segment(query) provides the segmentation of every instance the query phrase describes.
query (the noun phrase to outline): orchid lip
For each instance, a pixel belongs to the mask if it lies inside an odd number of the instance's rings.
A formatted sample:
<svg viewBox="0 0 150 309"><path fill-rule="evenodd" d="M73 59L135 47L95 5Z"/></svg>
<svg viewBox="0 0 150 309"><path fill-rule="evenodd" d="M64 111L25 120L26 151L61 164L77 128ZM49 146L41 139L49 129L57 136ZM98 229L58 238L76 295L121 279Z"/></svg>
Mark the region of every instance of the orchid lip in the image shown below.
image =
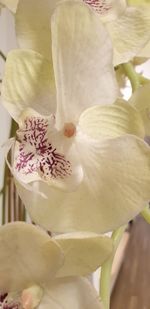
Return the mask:
<svg viewBox="0 0 150 309"><path fill-rule="evenodd" d="M27 117L24 121L24 125L17 133L17 137L19 145L19 155L15 158L16 160L15 168L18 172L22 172L26 175L34 173L38 173L40 177L44 180L56 179L63 179L71 174L71 166L70 162L66 159L64 155L57 150L51 142L48 137L49 123L48 119L45 119L41 117L37 117L31 116L33 117ZM65 130L64 135L68 137L72 137L75 133L76 129L72 123L67 123L65 126Z"/></svg>
<svg viewBox="0 0 150 309"><path fill-rule="evenodd" d="M0 293L0 309L21 309L21 303L17 300L13 299L9 299L9 294L7 293Z"/></svg>

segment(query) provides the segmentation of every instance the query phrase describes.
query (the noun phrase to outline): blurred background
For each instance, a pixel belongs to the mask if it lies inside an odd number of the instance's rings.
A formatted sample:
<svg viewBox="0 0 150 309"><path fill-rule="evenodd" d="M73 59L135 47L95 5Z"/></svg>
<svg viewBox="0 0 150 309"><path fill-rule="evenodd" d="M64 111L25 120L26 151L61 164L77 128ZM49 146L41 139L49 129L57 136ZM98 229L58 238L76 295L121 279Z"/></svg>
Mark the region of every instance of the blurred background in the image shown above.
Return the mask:
<svg viewBox="0 0 150 309"><path fill-rule="evenodd" d="M111 309L150 309L150 295L149 291L150 281L150 225L147 224L142 217L138 216L134 221L130 222L116 253L112 269L111 292ZM1 147L0 156L0 224L16 220L26 220L26 216L24 208L17 194L10 171L5 164L4 156L5 156L3 147ZM11 15L7 10L3 9L0 18L0 49L1 53L0 62L0 80L2 79L5 61L5 56L7 56L8 51L17 47L15 35L13 19ZM12 122L8 114L0 103L0 145L3 145L8 139L11 133L11 124ZM139 72L143 72L143 76L150 78L150 60L145 63L135 68ZM128 99L131 94L130 82L127 82L126 87L122 91L124 98ZM93 276L92 280L97 290L98 289L99 277L100 271L97 271Z"/></svg>

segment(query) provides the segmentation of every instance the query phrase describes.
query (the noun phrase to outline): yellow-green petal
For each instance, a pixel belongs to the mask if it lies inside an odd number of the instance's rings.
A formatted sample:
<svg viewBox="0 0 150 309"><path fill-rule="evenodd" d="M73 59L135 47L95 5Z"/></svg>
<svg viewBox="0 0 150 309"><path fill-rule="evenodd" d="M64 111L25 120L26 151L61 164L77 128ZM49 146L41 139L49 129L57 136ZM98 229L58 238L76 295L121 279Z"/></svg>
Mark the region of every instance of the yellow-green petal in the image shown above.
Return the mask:
<svg viewBox="0 0 150 309"><path fill-rule="evenodd" d="M121 135L130 134L136 135L143 138L145 134L143 122L139 112L126 101L122 99L118 99L115 104L109 105L104 105L102 106L98 105L90 108L84 111L81 116L79 120L79 128L86 134L92 138L99 139L103 137L108 138L112 137L113 138Z"/></svg>
<svg viewBox="0 0 150 309"><path fill-rule="evenodd" d="M145 135L150 136L150 83L149 83L145 85L144 86L139 88L132 96L129 101L129 102L133 107L137 109L141 116L142 117L145 129Z"/></svg>
<svg viewBox="0 0 150 309"><path fill-rule="evenodd" d="M64 252L65 258L63 266L59 270L56 276L59 277L74 276L87 275L91 273L101 266L104 262L110 255L113 249L113 243L111 238L93 233L83 232L79 232L77 233L65 234L53 237Z"/></svg>
<svg viewBox="0 0 150 309"><path fill-rule="evenodd" d="M30 286L34 284L38 284L45 283L51 280L56 272L59 268L63 262L63 255L62 251L55 241L51 239L47 233L36 227L30 224L25 223L21 222L15 222L0 227L0 279L0 290L9 292L10 291L19 291Z"/></svg>
<svg viewBox="0 0 150 309"><path fill-rule="evenodd" d="M26 48L31 49L40 53L45 57L51 62L51 40L50 19L51 15L58 1L46 0L19 0L18 8L15 16L16 22L16 31L18 43L21 48Z"/></svg>
<svg viewBox="0 0 150 309"><path fill-rule="evenodd" d="M51 66L49 62L41 55L36 52L28 50L12 50L8 55L5 68L5 72L3 80L2 89L2 102L5 107L14 119L17 121L20 115L25 108L30 107L34 109L38 112L42 114L46 115L50 114L55 111L56 105L56 101L54 79Z"/></svg>
<svg viewBox="0 0 150 309"><path fill-rule="evenodd" d="M118 65L118 64L130 61L133 57L139 53L149 40L150 36L150 8L144 7L128 7L125 12L122 16L116 20L108 23L106 25L113 42L114 50L114 65Z"/></svg>

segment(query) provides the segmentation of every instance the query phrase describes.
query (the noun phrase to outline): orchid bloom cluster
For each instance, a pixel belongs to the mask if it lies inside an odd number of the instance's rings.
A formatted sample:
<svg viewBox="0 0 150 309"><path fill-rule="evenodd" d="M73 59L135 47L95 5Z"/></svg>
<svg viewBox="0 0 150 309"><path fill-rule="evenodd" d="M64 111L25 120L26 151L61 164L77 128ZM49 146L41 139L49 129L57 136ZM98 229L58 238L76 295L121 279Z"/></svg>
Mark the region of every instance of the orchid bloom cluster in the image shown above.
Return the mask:
<svg viewBox="0 0 150 309"><path fill-rule="evenodd" d="M136 90L128 102L122 98L116 78L114 67L131 61L135 56L140 57L144 49L150 42L150 7L146 5L139 5L121 0L67 0L63 1L39 0L30 0L0 1L14 14L16 33L19 48L8 53L2 87L2 103L19 126L15 137L8 144L8 148L13 150L13 162L11 168L18 192L32 220L39 227L24 223L11 223L0 228L0 292L0 308L7 309L59 308L100 309L101 303L88 279L82 278L101 266L114 252L113 239L101 234L115 230L126 224L148 205L150 198L150 148L145 138L150 134L149 112L150 106L149 96L150 82ZM62 234L58 236L50 237L45 230Z"/></svg>

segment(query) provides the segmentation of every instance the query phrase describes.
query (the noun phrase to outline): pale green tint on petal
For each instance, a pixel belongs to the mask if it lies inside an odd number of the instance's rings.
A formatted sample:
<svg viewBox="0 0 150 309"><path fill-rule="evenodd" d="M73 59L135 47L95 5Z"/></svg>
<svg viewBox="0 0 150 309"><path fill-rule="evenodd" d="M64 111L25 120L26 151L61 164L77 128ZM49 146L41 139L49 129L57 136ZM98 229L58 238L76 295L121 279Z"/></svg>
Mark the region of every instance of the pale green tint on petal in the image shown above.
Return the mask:
<svg viewBox="0 0 150 309"><path fill-rule="evenodd" d="M146 7L138 7L136 8L132 7L128 7L123 15L115 21L107 23L107 28L112 39L113 44L114 48L114 65L118 65L118 64L130 61L133 57L137 55L140 51L147 43L150 37L150 10Z"/></svg>
<svg viewBox="0 0 150 309"><path fill-rule="evenodd" d="M8 9L14 13L16 12L17 8L17 7L19 0L0 0L0 6L2 4L3 5L8 8Z"/></svg>
<svg viewBox="0 0 150 309"><path fill-rule="evenodd" d="M91 107L81 114L79 121L79 130L86 134L92 138L101 139L99 138L106 137L108 138L113 137L117 137L121 135L127 134L131 134L136 135L143 138L145 134L144 129L144 125L139 113L136 109L131 107L126 101L122 99L118 99L113 105L108 105Z"/></svg>
<svg viewBox="0 0 150 309"><path fill-rule="evenodd" d="M80 277L76 278L69 277L71 278L66 278L58 279L52 282L46 289L45 294L39 306L38 305L38 309L61 309L59 308L68 309L102 309L100 302L99 297L91 283L90 283L88 279Z"/></svg>
<svg viewBox="0 0 150 309"><path fill-rule="evenodd" d="M0 227L0 279L0 291L12 291L21 290L35 284L40 284L45 283L51 279L59 268L63 262L63 255L62 251L59 247L54 240L50 239L49 235L44 231L32 225L21 222L17 222L15 223L11 223Z"/></svg>
<svg viewBox="0 0 150 309"><path fill-rule="evenodd" d="M56 9L52 17L52 39L53 59L56 82L57 94L57 115L56 119L58 127L62 127L64 125L64 121L76 123L81 112L86 108L96 104L113 103L118 95L118 88L113 70L112 59L112 47L110 39L104 26L100 23L99 16L92 11L88 6L81 2L75 1L67 1L60 4Z"/></svg>
<svg viewBox="0 0 150 309"><path fill-rule="evenodd" d="M142 210L150 199L150 150L148 145L141 140L133 136L123 136L113 139L100 141L92 139L84 134L78 133L76 144L84 173L84 180L75 192L66 193L60 190L54 189L40 182L34 184L35 188L46 195L47 199L42 198L39 194L33 194L22 187L21 184L17 184L18 191L32 219L47 229L56 232L85 231L90 231L100 233L113 230L129 221Z"/></svg>
<svg viewBox="0 0 150 309"><path fill-rule="evenodd" d="M40 53L45 57L51 62L51 39L50 22L50 18L53 11L58 1L58 0L52 1L54 0L19 0L18 8L16 15L16 30L18 42L21 48L26 48L31 49Z"/></svg>
<svg viewBox="0 0 150 309"><path fill-rule="evenodd" d="M102 21L105 22L109 21L114 20L124 13L125 10L127 5L126 2L126 0L95 0L84 0L84 2L90 5L100 16Z"/></svg>
<svg viewBox="0 0 150 309"><path fill-rule="evenodd" d="M150 136L150 83L149 83L145 85L144 86L139 88L132 96L129 101L130 104L138 110L143 120L144 125L145 129L145 135Z"/></svg>
<svg viewBox="0 0 150 309"><path fill-rule="evenodd" d="M7 59L2 87L2 102L5 107L14 119L17 121L21 113L25 108L30 107L34 109L38 112L42 114L48 115L55 111L56 106L55 89L54 81L52 73L52 69L49 62L44 59L43 56L35 52L27 50L14 50L9 53Z"/></svg>
<svg viewBox="0 0 150 309"><path fill-rule="evenodd" d="M81 233L76 233L66 234L60 235L55 237L55 239L60 246L63 251L65 256L65 260L63 265L56 275L57 277L76 276L87 275L91 273L101 266L104 262L110 255L113 249L113 244L112 239L92 233L83 232Z"/></svg>

